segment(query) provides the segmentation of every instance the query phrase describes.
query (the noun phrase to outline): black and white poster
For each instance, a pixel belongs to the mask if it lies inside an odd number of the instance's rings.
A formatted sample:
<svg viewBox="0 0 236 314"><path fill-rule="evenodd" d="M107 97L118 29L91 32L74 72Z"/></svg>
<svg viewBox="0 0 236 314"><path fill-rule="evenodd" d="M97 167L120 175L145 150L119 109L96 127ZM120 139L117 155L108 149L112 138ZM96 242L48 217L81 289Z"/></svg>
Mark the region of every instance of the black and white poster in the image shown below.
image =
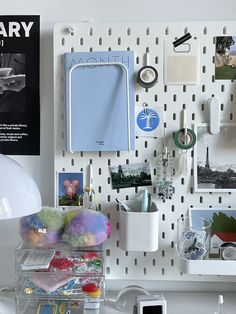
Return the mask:
<svg viewBox="0 0 236 314"><path fill-rule="evenodd" d="M40 115L39 92L39 48L40 26L40 20L39 16L9 16L11 15L0 16L0 153L10 155L40 155Z"/></svg>

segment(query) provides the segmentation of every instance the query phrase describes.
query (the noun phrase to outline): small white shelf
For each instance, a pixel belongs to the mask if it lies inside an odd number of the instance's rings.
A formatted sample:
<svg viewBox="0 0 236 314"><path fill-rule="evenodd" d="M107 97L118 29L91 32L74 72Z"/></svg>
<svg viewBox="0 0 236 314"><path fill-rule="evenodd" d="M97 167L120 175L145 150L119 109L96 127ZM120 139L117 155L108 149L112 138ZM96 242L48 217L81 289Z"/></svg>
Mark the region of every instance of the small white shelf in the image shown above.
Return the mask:
<svg viewBox="0 0 236 314"><path fill-rule="evenodd" d="M178 262L178 267L181 272L186 274L207 275L227 275L236 276L236 262L234 259L233 261L216 259L200 260L188 260L183 258L179 256L178 252L176 251L177 258Z"/></svg>

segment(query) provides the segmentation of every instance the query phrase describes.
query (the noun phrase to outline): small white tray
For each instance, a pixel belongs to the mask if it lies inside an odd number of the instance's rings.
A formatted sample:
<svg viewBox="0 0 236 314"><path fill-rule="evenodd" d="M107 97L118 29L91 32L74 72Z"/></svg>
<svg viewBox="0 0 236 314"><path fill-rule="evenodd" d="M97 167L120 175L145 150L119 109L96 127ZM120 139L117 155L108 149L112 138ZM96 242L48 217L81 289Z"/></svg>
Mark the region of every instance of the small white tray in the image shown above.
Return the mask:
<svg viewBox="0 0 236 314"><path fill-rule="evenodd" d="M201 260L188 260L183 258L179 256L179 255L176 249L176 253L178 262L178 267L181 272L186 274L217 275L236 275L236 261L215 259Z"/></svg>

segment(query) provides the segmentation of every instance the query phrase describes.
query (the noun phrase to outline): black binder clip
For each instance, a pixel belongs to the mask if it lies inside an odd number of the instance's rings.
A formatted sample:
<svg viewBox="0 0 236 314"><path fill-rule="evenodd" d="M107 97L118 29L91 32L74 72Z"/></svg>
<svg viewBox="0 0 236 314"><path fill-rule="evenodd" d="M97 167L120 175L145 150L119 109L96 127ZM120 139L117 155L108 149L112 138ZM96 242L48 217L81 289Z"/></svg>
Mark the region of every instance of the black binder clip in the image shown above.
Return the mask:
<svg viewBox="0 0 236 314"><path fill-rule="evenodd" d="M186 34L179 38L173 42L174 47L177 47L182 44L189 39L193 37L191 35L190 33L186 33Z"/></svg>

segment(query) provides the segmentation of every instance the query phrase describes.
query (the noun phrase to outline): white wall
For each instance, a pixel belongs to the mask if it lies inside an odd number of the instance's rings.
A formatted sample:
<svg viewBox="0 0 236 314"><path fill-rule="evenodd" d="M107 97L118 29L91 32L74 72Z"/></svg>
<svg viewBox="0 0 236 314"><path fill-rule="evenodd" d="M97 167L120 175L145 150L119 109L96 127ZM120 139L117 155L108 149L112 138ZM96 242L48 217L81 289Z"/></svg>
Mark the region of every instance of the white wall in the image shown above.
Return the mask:
<svg viewBox="0 0 236 314"><path fill-rule="evenodd" d="M41 191L44 205L53 205L53 92L53 62L52 58L53 52L52 40L53 32L53 25L58 22L71 21L83 21L88 20L93 21L138 21L155 20L159 21L190 20L235 20L236 3L235 0L220 1L206 0L191 1L189 0L166 0L162 1L154 0L120 0L116 1L106 0L43 0L39 1L27 0L15 1L17 0L0 1L0 15L31 15L35 14L41 16L41 45L40 49L41 87L41 153L40 157L25 157L23 156L16 158L33 176L38 183ZM0 222L0 286L7 285L9 286L14 284L14 248L20 240L18 229L18 220Z"/></svg>

